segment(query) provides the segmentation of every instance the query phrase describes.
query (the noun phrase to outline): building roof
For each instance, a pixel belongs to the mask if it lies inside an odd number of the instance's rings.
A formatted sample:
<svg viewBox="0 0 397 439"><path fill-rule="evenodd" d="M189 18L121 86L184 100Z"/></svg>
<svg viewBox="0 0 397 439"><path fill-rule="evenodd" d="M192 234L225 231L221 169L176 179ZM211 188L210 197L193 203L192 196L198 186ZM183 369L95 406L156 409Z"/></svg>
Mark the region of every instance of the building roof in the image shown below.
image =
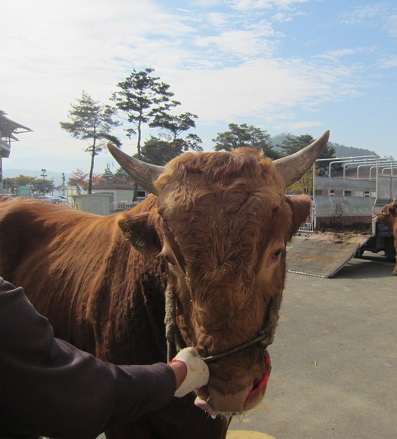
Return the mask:
<svg viewBox="0 0 397 439"><path fill-rule="evenodd" d="M17 134L34 131L33 130L10 119L6 115L5 111L0 110L0 138L8 138L14 140L18 140L14 134Z"/></svg>

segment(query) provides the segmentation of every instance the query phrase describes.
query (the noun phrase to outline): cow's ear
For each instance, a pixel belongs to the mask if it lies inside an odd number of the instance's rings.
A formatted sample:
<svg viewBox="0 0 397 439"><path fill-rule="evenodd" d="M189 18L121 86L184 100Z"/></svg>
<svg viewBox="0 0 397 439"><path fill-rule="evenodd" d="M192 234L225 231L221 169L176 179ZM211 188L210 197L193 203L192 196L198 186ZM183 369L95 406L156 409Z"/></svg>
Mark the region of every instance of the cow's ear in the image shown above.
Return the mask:
<svg viewBox="0 0 397 439"><path fill-rule="evenodd" d="M304 221L308 218L310 214L311 204L311 200L309 196L305 195L299 195L293 198L287 197L286 198L291 208L292 212L292 220L290 232L289 239L295 234Z"/></svg>
<svg viewBox="0 0 397 439"><path fill-rule="evenodd" d="M153 221L151 220L149 211L143 213L135 214L125 213L118 223L124 235L138 251L147 254L158 254L161 250L161 243Z"/></svg>

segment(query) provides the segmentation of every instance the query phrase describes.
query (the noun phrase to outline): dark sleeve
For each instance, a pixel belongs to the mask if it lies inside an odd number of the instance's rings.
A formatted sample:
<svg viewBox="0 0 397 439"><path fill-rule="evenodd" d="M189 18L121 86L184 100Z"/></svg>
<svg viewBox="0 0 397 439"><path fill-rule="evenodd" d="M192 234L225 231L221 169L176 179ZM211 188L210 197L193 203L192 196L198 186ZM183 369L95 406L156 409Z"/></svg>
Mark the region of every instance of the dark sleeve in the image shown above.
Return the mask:
<svg viewBox="0 0 397 439"><path fill-rule="evenodd" d="M151 366L117 366L105 363L65 342L54 338L53 331L47 319L37 313L25 295L22 288L17 288L0 278L0 418L0 438L2 428L18 431L65 438L93 438L108 428L128 418L148 412L166 405L172 400L176 385L176 379L173 371L168 365L159 363Z"/></svg>

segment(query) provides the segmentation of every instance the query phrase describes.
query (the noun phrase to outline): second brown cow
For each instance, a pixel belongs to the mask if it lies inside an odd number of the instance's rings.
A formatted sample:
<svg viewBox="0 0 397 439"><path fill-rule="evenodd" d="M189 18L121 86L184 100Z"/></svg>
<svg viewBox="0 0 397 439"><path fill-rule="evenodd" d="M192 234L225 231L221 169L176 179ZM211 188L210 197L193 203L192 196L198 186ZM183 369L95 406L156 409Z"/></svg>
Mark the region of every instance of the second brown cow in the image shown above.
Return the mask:
<svg viewBox="0 0 397 439"><path fill-rule="evenodd" d="M397 201L392 201L394 202L388 204L381 209L375 217L375 221L385 225L389 227L393 231L394 241L394 245L396 252L396 264L393 271L393 275L397 275Z"/></svg>

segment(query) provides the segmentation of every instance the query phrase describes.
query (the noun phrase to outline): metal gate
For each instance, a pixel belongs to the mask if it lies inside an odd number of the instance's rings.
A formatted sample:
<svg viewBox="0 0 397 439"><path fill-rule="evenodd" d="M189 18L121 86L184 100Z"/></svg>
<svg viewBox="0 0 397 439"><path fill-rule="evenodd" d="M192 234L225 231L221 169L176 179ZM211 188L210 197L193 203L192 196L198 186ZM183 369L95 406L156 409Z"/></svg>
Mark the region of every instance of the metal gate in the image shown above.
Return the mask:
<svg viewBox="0 0 397 439"><path fill-rule="evenodd" d="M312 206L310 214L304 223L302 223L298 230L299 235L300 234L305 234L314 233L314 232L316 228L316 208L314 202L312 202Z"/></svg>

